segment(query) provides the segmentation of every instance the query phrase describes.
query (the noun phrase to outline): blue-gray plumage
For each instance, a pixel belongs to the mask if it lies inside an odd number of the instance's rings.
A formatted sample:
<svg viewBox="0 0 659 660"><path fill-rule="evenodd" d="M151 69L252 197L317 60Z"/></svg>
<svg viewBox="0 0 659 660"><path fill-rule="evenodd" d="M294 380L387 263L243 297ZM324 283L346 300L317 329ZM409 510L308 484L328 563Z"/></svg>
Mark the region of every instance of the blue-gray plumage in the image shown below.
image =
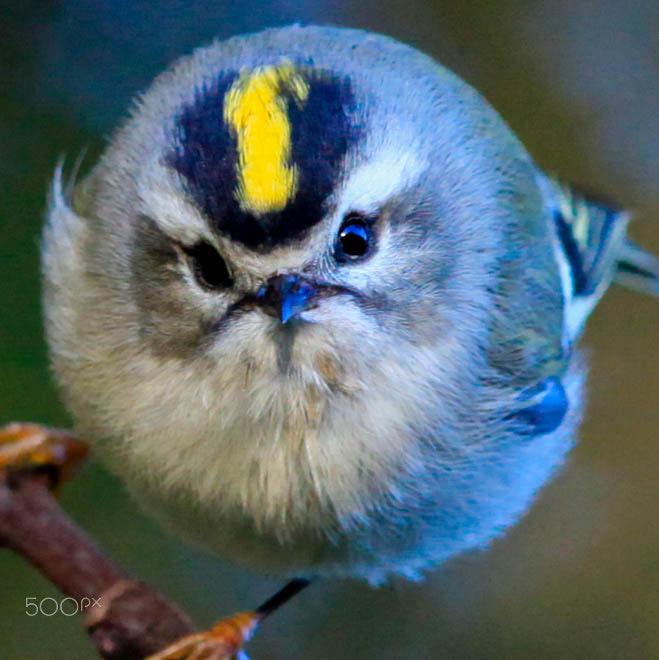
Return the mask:
<svg viewBox="0 0 659 660"><path fill-rule="evenodd" d="M573 442L581 416L585 367L576 344L587 316L613 279L655 293L659 276L658 262L625 239L628 215L575 193L544 175L495 111L470 87L426 56L390 39L356 30L293 26L213 44L180 61L143 95L97 165L69 199L62 192L59 172L54 183L43 253L46 320L54 370L80 432L127 482L139 502L173 530L239 563L286 575L353 575L378 583L394 573L411 577L461 551L484 546L522 515L542 485L558 470Z"/></svg>

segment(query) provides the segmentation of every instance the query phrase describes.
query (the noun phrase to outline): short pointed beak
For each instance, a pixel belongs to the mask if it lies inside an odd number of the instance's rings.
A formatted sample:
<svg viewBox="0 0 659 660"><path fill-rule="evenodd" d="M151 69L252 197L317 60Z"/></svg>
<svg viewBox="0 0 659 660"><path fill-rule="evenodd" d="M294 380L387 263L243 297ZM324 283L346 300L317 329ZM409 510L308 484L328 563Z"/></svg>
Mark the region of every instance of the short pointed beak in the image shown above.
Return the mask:
<svg viewBox="0 0 659 660"><path fill-rule="evenodd" d="M317 286L311 281L299 275L293 274L272 276L256 293L256 301L265 313L280 319L281 323L285 324L301 312L313 307L313 298L317 291Z"/></svg>

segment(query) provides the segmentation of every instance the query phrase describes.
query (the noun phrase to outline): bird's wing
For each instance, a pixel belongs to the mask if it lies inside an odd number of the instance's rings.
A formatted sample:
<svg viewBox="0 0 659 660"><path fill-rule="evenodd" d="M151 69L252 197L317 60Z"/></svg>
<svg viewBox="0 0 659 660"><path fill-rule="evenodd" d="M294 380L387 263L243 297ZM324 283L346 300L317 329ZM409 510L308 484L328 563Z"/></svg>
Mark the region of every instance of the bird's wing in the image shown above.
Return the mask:
<svg viewBox="0 0 659 660"><path fill-rule="evenodd" d="M556 233L555 254L561 274L565 303L565 330L568 341L572 342L577 338L586 319L609 285L613 281L637 290L659 295L659 260L632 243L626 237L629 214L612 205L581 194L570 187L552 180L553 193L553 221Z"/></svg>

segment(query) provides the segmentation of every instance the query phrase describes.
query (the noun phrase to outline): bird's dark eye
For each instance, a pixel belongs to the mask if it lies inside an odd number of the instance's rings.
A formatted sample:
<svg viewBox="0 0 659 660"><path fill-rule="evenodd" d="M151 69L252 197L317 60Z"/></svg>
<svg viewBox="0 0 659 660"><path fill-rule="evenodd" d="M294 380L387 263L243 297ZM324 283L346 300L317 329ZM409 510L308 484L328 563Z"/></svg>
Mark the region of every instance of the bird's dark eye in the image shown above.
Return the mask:
<svg viewBox="0 0 659 660"><path fill-rule="evenodd" d="M232 279L225 261L216 249L208 243L204 242L200 242L192 246L184 249L187 256L191 269L198 283L206 289L217 290L226 288L232 285Z"/></svg>
<svg viewBox="0 0 659 660"><path fill-rule="evenodd" d="M355 261L363 258L369 255L372 250L374 241L373 233L369 219L357 214L349 214L345 219L339 232L335 250L336 257L338 261L343 262Z"/></svg>

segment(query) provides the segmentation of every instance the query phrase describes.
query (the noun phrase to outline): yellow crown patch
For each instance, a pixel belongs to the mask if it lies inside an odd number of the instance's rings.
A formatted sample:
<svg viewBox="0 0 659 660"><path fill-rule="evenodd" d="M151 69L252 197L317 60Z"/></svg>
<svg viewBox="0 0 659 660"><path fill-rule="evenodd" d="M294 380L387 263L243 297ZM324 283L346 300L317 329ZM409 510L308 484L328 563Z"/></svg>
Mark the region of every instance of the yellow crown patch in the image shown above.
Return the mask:
<svg viewBox="0 0 659 660"><path fill-rule="evenodd" d="M238 162L236 198L242 210L258 215L282 210L297 192L298 173L296 165L290 162L291 148L291 128L285 92L301 105L308 98L309 85L288 61L279 65L260 67L248 72L243 72L226 94L224 102L224 120L233 130L237 139Z"/></svg>

